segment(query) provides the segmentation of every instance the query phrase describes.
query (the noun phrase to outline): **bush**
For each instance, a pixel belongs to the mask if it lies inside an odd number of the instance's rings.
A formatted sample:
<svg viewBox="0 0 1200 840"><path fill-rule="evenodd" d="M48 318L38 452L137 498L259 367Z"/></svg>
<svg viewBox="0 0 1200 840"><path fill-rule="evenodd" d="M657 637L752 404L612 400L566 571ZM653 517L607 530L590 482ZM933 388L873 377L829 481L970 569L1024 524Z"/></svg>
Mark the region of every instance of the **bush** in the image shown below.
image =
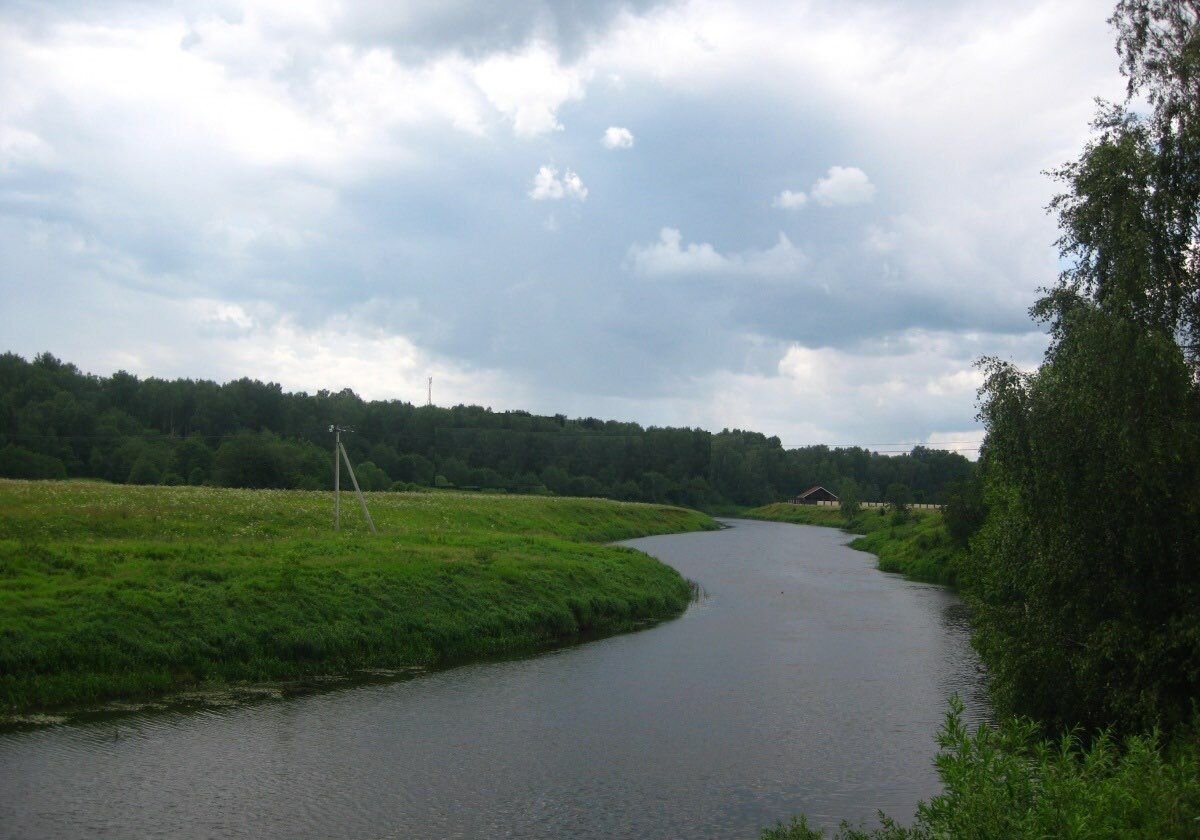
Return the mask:
<svg viewBox="0 0 1200 840"><path fill-rule="evenodd" d="M9 443L0 450L0 476L11 478L40 479L61 479L66 477L65 466L60 459L27 450Z"/></svg>
<svg viewBox="0 0 1200 840"><path fill-rule="evenodd" d="M851 521L857 516L860 511L860 502L858 486L854 481L848 479L839 486L839 493L840 509L847 522Z"/></svg>
<svg viewBox="0 0 1200 840"><path fill-rule="evenodd" d="M392 483L388 476L376 465L370 461L364 461L357 466L354 471L360 487L363 491L377 491L389 489Z"/></svg>
<svg viewBox="0 0 1200 840"><path fill-rule="evenodd" d="M906 513L913 501L911 489L907 485L900 483L892 483L887 489L884 500L895 513Z"/></svg>
<svg viewBox="0 0 1200 840"><path fill-rule="evenodd" d="M1054 739L1041 739L1036 724L1012 718L995 727L982 726L972 734L962 722L962 703L954 698L938 740L940 750L935 764L945 792L920 805L912 828L906 828L883 816L881 827L870 831L843 823L835 836L841 840L932 840L936 838L970 838L974 840L1040 840L1044 838L1196 838L1200 817L1200 742L1194 735L1165 750L1156 734L1128 738L1120 742L1103 733L1086 745L1071 733ZM801 818L762 832L762 840L818 840L826 835Z"/></svg>
<svg viewBox="0 0 1200 840"><path fill-rule="evenodd" d="M435 483L435 467L429 460L418 454L407 454L397 458L394 471L388 470L389 474L399 480L427 486Z"/></svg>
<svg viewBox="0 0 1200 840"><path fill-rule="evenodd" d="M161 475L158 468L151 457L143 453L134 464L126 479L126 483L136 485L157 485L160 481Z"/></svg>
<svg viewBox="0 0 1200 840"><path fill-rule="evenodd" d="M216 484L229 487L248 488L276 488L303 487L316 489L331 487L330 465L325 451L308 442L286 441L269 432L243 432L223 442L215 455L212 475Z"/></svg>

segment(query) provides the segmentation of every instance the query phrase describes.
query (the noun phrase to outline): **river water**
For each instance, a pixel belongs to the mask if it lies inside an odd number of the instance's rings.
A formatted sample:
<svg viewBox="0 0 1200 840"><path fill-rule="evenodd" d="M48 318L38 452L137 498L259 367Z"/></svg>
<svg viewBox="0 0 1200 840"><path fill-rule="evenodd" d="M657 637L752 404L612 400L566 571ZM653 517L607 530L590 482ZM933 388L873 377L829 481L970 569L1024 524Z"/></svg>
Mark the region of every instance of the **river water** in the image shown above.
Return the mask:
<svg viewBox="0 0 1200 840"><path fill-rule="evenodd" d="M833 529L733 520L727 531L642 538L625 543L654 555L700 583L709 594L679 619L653 628L525 659L459 667L406 680L211 711L131 716L112 721L0 735L0 837L542 838L755 838L760 827L803 811L820 824L872 818L878 808L907 821L917 800L937 793L934 737L952 692L964 696L970 716L986 715L978 663L969 645L964 607L949 592L875 571L873 556L847 549L845 535Z"/></svg>

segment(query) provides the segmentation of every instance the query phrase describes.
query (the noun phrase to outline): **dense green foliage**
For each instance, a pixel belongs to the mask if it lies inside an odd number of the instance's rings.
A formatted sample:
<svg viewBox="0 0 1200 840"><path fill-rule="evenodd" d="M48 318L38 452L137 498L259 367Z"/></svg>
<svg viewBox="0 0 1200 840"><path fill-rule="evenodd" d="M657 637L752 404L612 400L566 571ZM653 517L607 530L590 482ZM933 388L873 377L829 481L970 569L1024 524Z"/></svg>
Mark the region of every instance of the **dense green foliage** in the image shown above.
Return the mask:
<svg viewBox="0 0 1200 840"><path fill-rule="evenodd" d="M983 526L986 520L988 511L984 493L984 487L981 474L977 473L969 479L951 484L947 490L943 513L947 530L952 540L959 546L965 548L971 539Z"/></svg>
<svg viewBox="0 0 1200 840"><path fill-rule="evenodd" d="M911 511L899 522L887 508L866 508L849 518L837 508L777 503L745 511L741 515L750 518L793 523L839 527L862 536L850 543L850 547L877 555L879 570L902 574L914 580L957 586L964 550L954 544L938 511Z"/></svg>
<svg viewBox="0 0 1200 840"><path fill-rule="evenodd" d="M1118 317L1176 338L1193 364L1200 364L1200 165L1200 3L1195 0L1119 0L1112 18L1130 100L1122 105L1103 105L1095 122L1096 134L1079 159L1056 172L1067 190L1054 201L1063 235L1059 243L1068 265L1058 289L1036 308L1058 328L1072 298L1086 298ZM1135 97L1150 103L1149 113L1131 103Z"/></svg>
<svg viewBox="0 0 1200 840"><path fill-rule="evenodd" d="M1057 172L1066 190L1052 205L1059 215L1065 272L1033 311L1051 324L1052 340L1042 368L1030 376L998 360L985 360L982 418L988 429L983 468L988 516L974 542L966 580L976 608L977 645L988 665L1001 708L1023 713L1056 727L1114 727L1122 731L1143 731L1156 724L1169 730L1190 720L1200 687L1200 355L1200 3L1121 1L1113 18L1131 94L1145 94L1153 112L1142 116L1126 106L1103 106L1095 135L1078 160Z"/></svg>
<svg viewBox="0 0 1200 840"><path fill-rule="evenodd" d="M1139 732L1155 725L1170 728L1191 718L1193 702L1200 696L1200 419L1200 399L1178 346L1168 337L1101 310L1081 305L1072 312L1045 365L1033 376L999 363L991 364L984 415L989 429L987 464L989 517L974 541L965 579L976 608L977 646L988 665L998 705L1058 726L1113 727Z"/></svg>
<svg viewBox="0 0 1200 840"><path fill-rule="evenodd" d="M933 840L937 838L969 838L973 840L1043 840L1047 838L1180 838L1195 838L1200 830L1200 740L1191 737L1165 749L1156 735L1131 736L1119 742L1104 734L1085 745L1071 734L1044 740L1035 724L1013 719L969 733L961 718L961 705L954 703L938 739L940 752L935 763L945 791L920 805L913 825L909 828L883 817L882 826L872 830L845 825L834 835L839 840ZM819 840L827 835L801 818L762 832L762 840Z"/></svg>
<svg viewBox="0 0 1200 840"><path fill-rule="evenodd" d="M605 501L428 492L371 494L370 505L381 534L374 538L347 509L341 533L332 533L329 495L308 492L112 486L93 482L0 482L0 708L17 711L153 694L202 681L250 680L424 665L538 649L586 635L608 633L679 613L689 600L689 586L675 571L639 552L599 543L642 535L717 527L703 514L677 508Z"/></svg>
<svg viewBox="0 0 1200 840"><path fill-rule="evenodd" d="M342 437L353 461L373 489L402 485L478 488L678 504L707 510L730 504L757 505L793 496L815 484L836 487L848 478L860 485L863 498L878 499L890 484L908 487L917 501L939 501L948 483L967 477L973 467L959 454L918 447L909 455L891 457L858 448L832 449L822 446L786 450L778 438L735 430L714 434L699 429L642 427L638 424L494 411L474 406L443 408L392 401L364 401L350 391L312 395L284 393L280 386L244 379L222 385L207 381L140 379L123 372L106 378L86 375L44 353L30 362L12 354L0 355L0 476L19 478L95 477L118 483L210 485L255 488L324 489L332 484L332 422L357 430Z"/></svg>

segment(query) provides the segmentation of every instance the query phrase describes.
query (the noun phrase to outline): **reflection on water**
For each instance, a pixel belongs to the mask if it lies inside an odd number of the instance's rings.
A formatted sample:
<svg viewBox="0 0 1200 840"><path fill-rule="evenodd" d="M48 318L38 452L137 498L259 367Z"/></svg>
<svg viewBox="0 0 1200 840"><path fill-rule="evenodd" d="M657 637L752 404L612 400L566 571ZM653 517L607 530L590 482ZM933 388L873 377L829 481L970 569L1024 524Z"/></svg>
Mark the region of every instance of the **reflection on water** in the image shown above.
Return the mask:
<svg viewBox="0 0 1200 840"><path fill-rule="evenodd" d="M872 818L877 807L907 819L916 801L937 792L933 740L950 692L962 694L975 720L987 714L976 657L969 646L964 607L948 592L874 571L874 557L848 549L837 530L738 521L731 530L630 541L674 566L708 593L680 619L648 630L524 660L466 666L405 680L246 706L132 716L111 721L0 736L0 837L756 837L759 827L802 811L822 822Z"/></svg>

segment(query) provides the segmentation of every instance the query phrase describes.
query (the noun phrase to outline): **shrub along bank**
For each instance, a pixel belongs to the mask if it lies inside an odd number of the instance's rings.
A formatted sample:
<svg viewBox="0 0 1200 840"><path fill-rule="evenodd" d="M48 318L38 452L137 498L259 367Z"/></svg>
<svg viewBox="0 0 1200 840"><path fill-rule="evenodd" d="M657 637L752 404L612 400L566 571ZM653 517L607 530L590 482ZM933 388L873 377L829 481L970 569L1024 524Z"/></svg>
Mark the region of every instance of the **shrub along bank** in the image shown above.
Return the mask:
<svg viewBox="0 0 1200 840"><path fill-rule="evenodd" d="M373 493L368 500L380 534L369 535L354 506L343 504L343 531L332 533L330 495L316 492L113 486L95 482L0 482L0 707L12 713L158 694L204 682L273 679L450 662L529 651L677 615L688 603L690 587L674 570L639 552L603 543L644 535L716 528L708 516L679 508L599 500L440 493Z"/></svg>
<svg viewBox="0 0 1200 840"><path fill-rule="evenodd" d="M911 579L954 587L958 585L960 564L964 549L951 538L939 511L906 511L898 515L886 508L863 509L848 519L836 508L778 503L744 511L741 515L749 518L803 524L838 527L861 536L850 543L852 548L877 554L879 570L903 574Z"/></svg>
<svg viewBox="0 0 1200 840"><path fill-rule="evenodd" d="M1011 840L1015 838L1154 838L1162 840L1186 840L1200 836L1200 739L1179 738L1165 748L1156 734L1130 736L1119 742L1104 734L1085 744L1072 734L1046 739L1034 724L1013 717L970 733L961 720L962 704L955 699L938 739L941 750L935 763L945 791L920 804L911 828L883 817L881 827L870 829L843 824L834 835L835 840L931 840L947 838L970 840ZM762 840L820 840L826 833L800 817L762 832Z"/></svg>

